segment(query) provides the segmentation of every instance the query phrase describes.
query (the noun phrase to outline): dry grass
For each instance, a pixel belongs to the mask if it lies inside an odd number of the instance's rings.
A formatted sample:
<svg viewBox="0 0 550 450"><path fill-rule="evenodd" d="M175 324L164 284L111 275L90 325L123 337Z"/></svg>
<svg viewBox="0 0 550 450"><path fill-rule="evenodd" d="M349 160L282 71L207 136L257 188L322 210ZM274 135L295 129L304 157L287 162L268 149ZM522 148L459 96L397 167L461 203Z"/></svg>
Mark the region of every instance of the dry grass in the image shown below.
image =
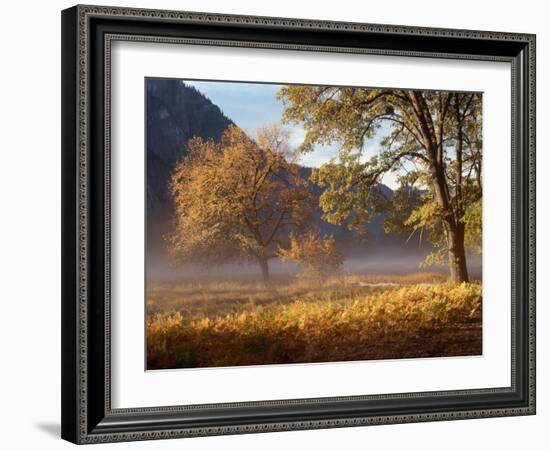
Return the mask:
<svg viewBox="0 0 550 450"><path fill-rule="evenodd" d="M481 353L481 284L452 285L433 274L415 274L402 277L343 277L322 283L288 282L267 287L259 283L225 282L178 285L152 284L149 290L147 334L147 354L148 368L205 367L419 357L474 355Z"/></svg>
<svg viewBox="0 0 550 450"><path fill-rule="evenodd" d="M403 275L345 275L326 279L321 282L294 278L278 279L266 286L262 281L207 280L191 281L183 283L171 282L152 282L148 283L147 308L148 315L159 313L180 312L185 316L196 318L235 313L255 307L267 307L290 303L296 301L342 300L353 299L360 295L378 292L403 285L423 283L439 283L445 280L440 273L415 273Z"/></svg>

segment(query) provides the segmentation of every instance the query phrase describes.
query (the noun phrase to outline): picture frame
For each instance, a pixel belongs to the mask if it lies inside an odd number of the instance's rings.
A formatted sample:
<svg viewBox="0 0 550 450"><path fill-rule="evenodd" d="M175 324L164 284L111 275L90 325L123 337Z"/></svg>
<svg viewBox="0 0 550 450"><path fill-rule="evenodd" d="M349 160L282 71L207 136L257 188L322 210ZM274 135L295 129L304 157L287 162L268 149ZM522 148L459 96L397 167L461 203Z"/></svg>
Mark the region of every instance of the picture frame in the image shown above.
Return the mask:
<svg viewBox="0 0 550 450"><path fill-rule="evenodd" d="M525 34L337 22L79 5L62 11L62 438L77 444L326 428L535 414L535 35ZM132 41L165 44L189 43L197 45L325 52L446 59L457 61L499 61L511 65L511 221L512 233L511 288L511 385L476 389L445 390L349 396L339 394L336 380L333 396L238 402L121 408L112 408L112 370L111 337L115 324L111 323L111 244L110 159L111 44L117 41Z"/></svg>

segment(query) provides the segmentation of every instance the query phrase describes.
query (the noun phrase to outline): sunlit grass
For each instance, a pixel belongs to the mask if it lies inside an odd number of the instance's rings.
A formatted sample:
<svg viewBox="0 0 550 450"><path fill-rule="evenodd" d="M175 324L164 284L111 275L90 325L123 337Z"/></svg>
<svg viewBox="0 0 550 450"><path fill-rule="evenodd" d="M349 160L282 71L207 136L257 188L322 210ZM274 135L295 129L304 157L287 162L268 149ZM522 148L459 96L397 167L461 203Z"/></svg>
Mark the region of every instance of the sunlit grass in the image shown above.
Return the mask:
<svg viewBox="0 0 550 450"><path fill-rule="evenodd" d="M296 281L267 286L261 283L211 282L175 285L156 284L150 286L148 306L147 337L148 368L201 367L397 358L481 354L481 284L450 284L434 274L415 274L408 276L342 277L321 282Z"/></svg>

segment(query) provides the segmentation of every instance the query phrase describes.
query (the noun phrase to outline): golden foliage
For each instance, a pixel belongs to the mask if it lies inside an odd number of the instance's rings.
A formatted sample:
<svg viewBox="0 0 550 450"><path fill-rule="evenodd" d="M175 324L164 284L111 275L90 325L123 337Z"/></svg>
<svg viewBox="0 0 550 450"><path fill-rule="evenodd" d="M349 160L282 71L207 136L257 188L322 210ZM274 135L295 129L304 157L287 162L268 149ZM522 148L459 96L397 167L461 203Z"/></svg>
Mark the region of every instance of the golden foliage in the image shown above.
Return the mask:
<svg viewBox="0 0 550 450"><path fill-rule="evenodd" d="M445 212L437 202L432 200L421 204L417 209L413 210L409 217L404 221L404 225L422 233L426 232L430 237L433 246L435 250L428 254L425 259L421 262L420 267L427 267L445 263L448 257L447 248L447 242L444 232L443 219Z"/></svg>
<svg viewBox="0 0 550 450"><path fill-rule="evenodd" d="M343 263L343 255L337 248L333 236L321 237L317 232L309 231L301 235L291 235L289 248L279 250L278 255L282 261L294 261L301 265L302 269L300 276L307 278L320 278L336 274L340 270Z"/></svg>
<svg viewBox="0 0 550 450"><path fill-rule="evenodd" d="M366 295L360 294L344 299L327 298L314 301L298 299L288 304L279 304L270 308L251 306L238 312L195 318L178 312L150 314L147 324L147 359L149 368L201 367L371 359L463 355L481 354L481 324L482 292L480 284L440 284L416 284Z"/></svg>
<svg viewBox="0 0 550 450"><path fill-rule="evenodd" d="M465 225L465 243L467 247L478 254L482 254L482 199L480 198L467 209L462 220Z"/></svg>
<svg viewBox="0 0 550 450"><path fill-rule="evenodd" d="M197 137L191 138L187 144L188 153L176 166L171 179L170 187L174 202L175 212L173 230L168 239L172 256L179 261L193 260L204 263L222 263L230 259L243 258L252 258L265 263L270 258L275 256L278 245L288 236L289 230L298 228L309 220L311 195L306 182L300 176L297 165L292 162L294 156L288 145L288 135L278 126L274 125L260 129L254 140L236 126L230 126L223 134L219 143Z"/></svg>

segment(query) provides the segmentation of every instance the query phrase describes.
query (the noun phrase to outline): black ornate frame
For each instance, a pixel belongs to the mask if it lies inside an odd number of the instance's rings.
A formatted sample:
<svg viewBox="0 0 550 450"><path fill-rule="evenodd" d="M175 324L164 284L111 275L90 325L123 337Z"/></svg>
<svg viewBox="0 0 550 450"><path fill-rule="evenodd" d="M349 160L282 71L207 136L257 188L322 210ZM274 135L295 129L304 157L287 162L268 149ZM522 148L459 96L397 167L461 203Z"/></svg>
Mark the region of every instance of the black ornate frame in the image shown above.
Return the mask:
<svg viewBox="0 0 550 450"><path fill-rule="evenodd" d="M76 6L62 12L62 437L77 444L88 443L351 426L535 414L535 35L289 19L89 6ZM110 398L110 49L112 40L135 40L151 42L233 46L481 60L508 61L512 68L512 362L511 387L502 388L273 401L128 409L112 409Z"/></svg>

